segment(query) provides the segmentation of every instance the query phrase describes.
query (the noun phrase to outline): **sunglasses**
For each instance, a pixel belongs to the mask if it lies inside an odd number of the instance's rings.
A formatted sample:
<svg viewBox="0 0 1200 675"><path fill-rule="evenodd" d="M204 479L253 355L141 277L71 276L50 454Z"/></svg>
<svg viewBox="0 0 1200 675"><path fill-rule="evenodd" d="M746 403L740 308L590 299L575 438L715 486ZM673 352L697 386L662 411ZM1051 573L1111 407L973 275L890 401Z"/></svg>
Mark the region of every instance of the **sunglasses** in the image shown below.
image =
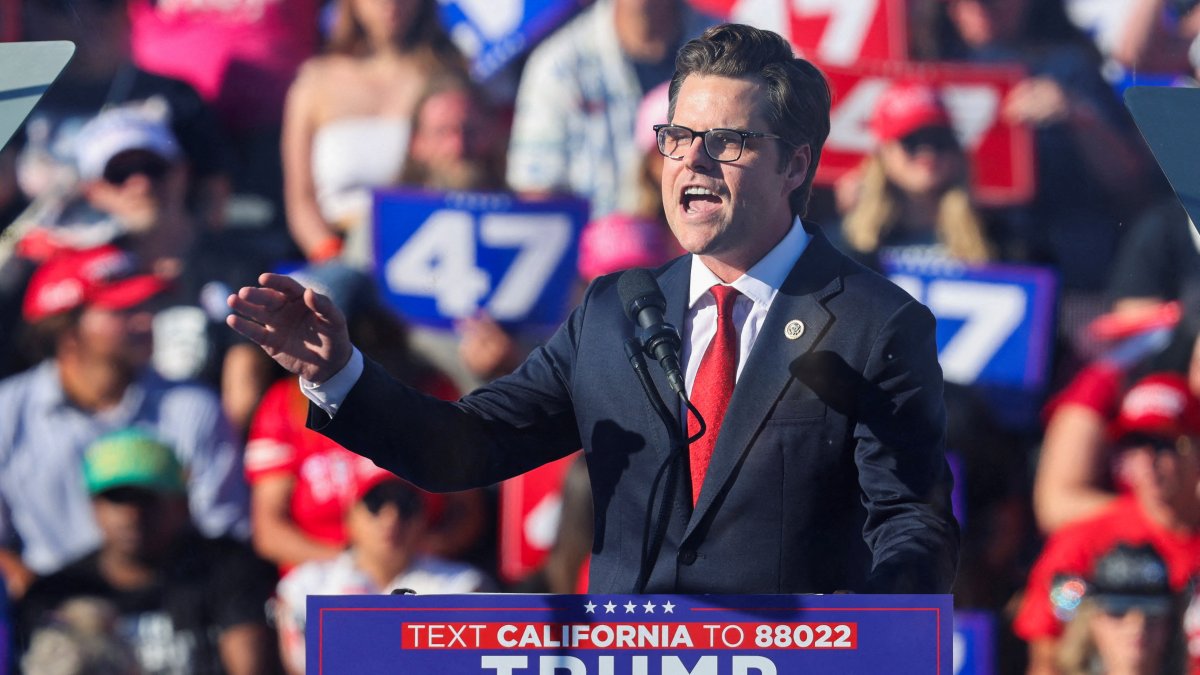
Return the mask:
<svg viewBox="0 0 1200 675"><path fill-rule="evenodd" d="M105 166L102 176L104 181L112 185L121 186L130 178L135 175L143 175L155 182L165 176L170 169L170 163L165 159L154 154L146 152L135 152L117 156Z"/></svg>
<svg viewBox="0 0 1200 675"><path fill-rule="evenodd" d="M1169 612L1171 607L1165 602L1163 603L1151 603L1131 605L1132 604L1120 604L1114 605L1101 603L1101 608L1104 614L1109 617L1115 619L1119 619L1123 618L1130 612L1134 610L1138 610L1146 617L1150 619L1164 618Z"/></svg>
<svg viewBox="0 0 1200 675"><path fill-rule="evenodd" d="M411 487L398 481L389 481L378 485L370 489L361 499L362 503L372 515L377 515L389 504L395 506L403 517L410 518L420 513L422 509L422 501L420 495Z"/></svg>
<svg viewBox="0 0 1200 675"><path fill-rule="evenodd" d="M1128 448L1149 448L1153 450L1155 454L1170 453L1179 453L1180 449L1179 444L1176 439L1140 433L1126 434L1121 441L1122 445Z"/></svg>
<svg viewBox="0 0 1200 675"><path fill-rule="evenodd" d="M938 152L947 152L957 150L960 146L952 129L941 127L925 127L898 139L906 154L913 155L925 148Z"/></svg>

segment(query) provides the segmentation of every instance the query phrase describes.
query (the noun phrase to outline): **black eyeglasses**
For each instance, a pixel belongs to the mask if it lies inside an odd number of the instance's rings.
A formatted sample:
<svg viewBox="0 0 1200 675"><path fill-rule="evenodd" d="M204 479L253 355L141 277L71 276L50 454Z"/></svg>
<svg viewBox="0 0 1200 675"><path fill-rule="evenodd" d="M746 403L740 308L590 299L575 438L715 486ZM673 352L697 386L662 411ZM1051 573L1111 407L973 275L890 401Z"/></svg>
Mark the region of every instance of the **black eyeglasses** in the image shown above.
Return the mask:
<svg viewBox="0 0 1200 675"><path fill-rule="evenodd" d="M149 152L134 152L124 155L120 155L114 158L105 166L102 176L104 181L112 185L122 185L131 177L135 175L143 175L152 180L157 180L166 175L170 168L170 163L165 159Z"/></svg>
<svg viewBox="0 0 1200 675"><path fill-rule="evenodd" d="M652 127L656 133L658 149L661 154L672 159L682 159L696 137L701 137L706 154L712 159L719 162L732 162L739 159L744 149L746 138L763 138L779 140L794 147L792 143L775 134L719 128L699 132L683 126L672 124L657 124Z"/></svg>

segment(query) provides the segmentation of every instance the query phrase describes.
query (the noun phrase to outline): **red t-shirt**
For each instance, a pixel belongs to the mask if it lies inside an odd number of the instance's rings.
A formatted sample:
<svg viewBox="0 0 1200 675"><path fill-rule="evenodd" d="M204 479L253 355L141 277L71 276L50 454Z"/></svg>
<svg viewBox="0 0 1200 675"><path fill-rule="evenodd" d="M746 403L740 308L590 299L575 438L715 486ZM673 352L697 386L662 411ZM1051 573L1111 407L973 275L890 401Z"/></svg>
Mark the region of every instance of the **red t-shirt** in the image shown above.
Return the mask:
<svg viewBox="0 0 1200 675"><path fill-rule="evenodd" d="M1119 498L1095 516L1066 526L1050 537L1030 574L1021 606L1013 626L1015 634L1026 641L1060 637L1063 627L1064 609L1057 607L1052 597L1054 581L1061 576L1090 577L1097 560L1120 542L1136 545L1149 543L1162 555L1167 566L1171 587L1183 591L1193 577L1200 572L1200 533L1183 534L1166 530L1149 520L1133 496ZM1200 675L1200 654L1190 648L1191 672ZM1189 645L1196 643L1200 635L1200 626L1189 627Z"/></svg>
<svg viewBox="0 0 1200 675"><path fill-rule="evenodd" d="M294 377L286 377L272 385L265 394L252 421L245 451L245 472L251 487L266 477L282 475L294 478L290 514L294 522L305 534L323 543L338 546L345 545L348 539L343 526L346 511L355 498L355 463L366 460L305 426L308 404ZM439 379L421 389L441 398L454 398L458 392ZM431 521L436 521L444 505L441 496L427 495L426 509Z"/></svg>
<svg viewBox="0 0 1200 675"><path fill-rule="evenodd" d="M1043 409L1043 419L1048 420L1063 404L1074 404L1090 408L1106 419L1112 419L1117 413L1121 398L1125 392L1125 372L1115 364L1102 361L1096 361L1085 366L1074 377Z"/></svg>

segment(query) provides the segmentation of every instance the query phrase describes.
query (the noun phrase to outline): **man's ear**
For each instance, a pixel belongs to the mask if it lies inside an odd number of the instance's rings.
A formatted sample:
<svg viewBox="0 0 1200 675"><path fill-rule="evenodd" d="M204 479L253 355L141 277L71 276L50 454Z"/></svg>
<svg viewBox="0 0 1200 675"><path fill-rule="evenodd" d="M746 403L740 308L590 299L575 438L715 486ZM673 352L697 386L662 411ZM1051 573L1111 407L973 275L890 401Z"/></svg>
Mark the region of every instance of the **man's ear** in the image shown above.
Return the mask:
<svg viewBox="0 0 1200 675"><path fill-rule="evenodd" d="M810 169L816 169L812 165L812 153L810 144L805 144L797 148L793 148L789 161L784 171L788 186L788 193L802 185L808 176Z"/></svg>

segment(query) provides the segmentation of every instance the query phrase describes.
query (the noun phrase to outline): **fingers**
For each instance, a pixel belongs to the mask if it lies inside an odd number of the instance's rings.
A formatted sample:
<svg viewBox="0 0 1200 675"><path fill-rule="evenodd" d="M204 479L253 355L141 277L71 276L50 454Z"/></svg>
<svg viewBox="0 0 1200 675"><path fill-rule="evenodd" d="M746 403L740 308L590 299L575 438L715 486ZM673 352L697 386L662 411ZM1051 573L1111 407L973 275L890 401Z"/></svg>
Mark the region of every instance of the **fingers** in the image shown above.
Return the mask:
<svg viewBox="0 0 1200 675"><path fill-rule="evenodd" d="M290 276L271 273L264 273L260 275L258 280L262 287L280 292L289 299L297 299L304 295L306 288L294 278Z"/></svg>
<svg viewBox="0 0 1200 675"><path fill-rule="evenodd" d="M328 296L316 292L311 289L307 289L303 296L304 303L312 311L325 320L339 322L345 322L340 311Z"/></svg>
<svg viewBox="0 0 1200 675"><path fill-rule="evenodd" d="M236 314L232 314L226 317L226 324L235 331L257 344L262 345L268 340L270 333L265 326L245 318Z"/></svg>

